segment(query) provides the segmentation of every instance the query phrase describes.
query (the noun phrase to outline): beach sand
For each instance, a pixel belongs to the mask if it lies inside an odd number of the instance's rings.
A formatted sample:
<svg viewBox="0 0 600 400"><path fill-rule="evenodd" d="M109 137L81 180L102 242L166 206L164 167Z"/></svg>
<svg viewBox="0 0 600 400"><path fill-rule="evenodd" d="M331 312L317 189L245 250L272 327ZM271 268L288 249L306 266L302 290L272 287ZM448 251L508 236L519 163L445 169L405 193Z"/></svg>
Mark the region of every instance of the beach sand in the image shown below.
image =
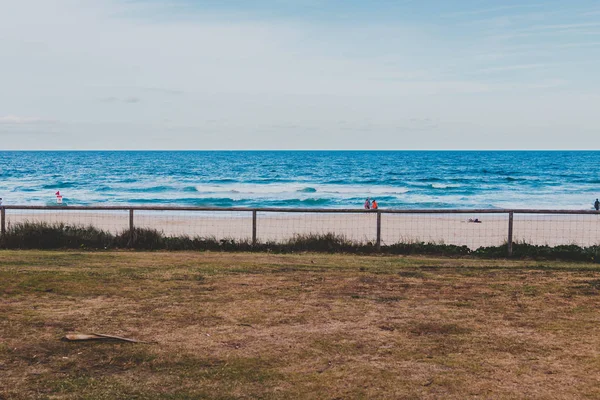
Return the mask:
<svg viewBox="0 0 600 400"><path fill-rule="evenodd" d="M383 245L396 243L421 241L468 246L473 249L483 246L495 246L506 242L508 237L508 214L381 214L381 240ZM332 233L343 235L354 241L376 242L377 218L375 213L291 213L257 212L257 241L283 241L299 234ZM217 238L252 239L252 212L215 211L136 211L134 215L134 227L157 229L167 235L185 235ZM514 214L513 241L552 246L568 244L587 246L600 244L600 215L578 215ZM24 221L53 223L60 222L72 225L92 226L115 233L127 230L129 226L129 211L34 210L10 210L6 211L7 227ZM482 223L467 222L477 217Z"/></svg>

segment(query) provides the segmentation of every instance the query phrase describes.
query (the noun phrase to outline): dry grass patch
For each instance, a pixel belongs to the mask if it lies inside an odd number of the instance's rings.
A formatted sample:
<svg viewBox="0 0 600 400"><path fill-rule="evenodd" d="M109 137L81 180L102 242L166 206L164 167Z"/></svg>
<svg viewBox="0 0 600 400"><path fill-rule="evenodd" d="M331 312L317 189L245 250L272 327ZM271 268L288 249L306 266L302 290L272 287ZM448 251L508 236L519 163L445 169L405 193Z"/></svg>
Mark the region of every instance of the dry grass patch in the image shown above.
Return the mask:
<svg viewBox="0 0 600 400"><path fill-rule="evenodd" d="M155 399L312 398L499 398L600 398L597 372L600 365L598 323L600 268L594 264L545 263L411 257L362 257L339 255L282 255L227 253L49 252L29 251L0 251L0 398L110 399L115 398ZM147 345L116 343L67 343L59 340L69 331L106 333L159 342Z"/></svg>

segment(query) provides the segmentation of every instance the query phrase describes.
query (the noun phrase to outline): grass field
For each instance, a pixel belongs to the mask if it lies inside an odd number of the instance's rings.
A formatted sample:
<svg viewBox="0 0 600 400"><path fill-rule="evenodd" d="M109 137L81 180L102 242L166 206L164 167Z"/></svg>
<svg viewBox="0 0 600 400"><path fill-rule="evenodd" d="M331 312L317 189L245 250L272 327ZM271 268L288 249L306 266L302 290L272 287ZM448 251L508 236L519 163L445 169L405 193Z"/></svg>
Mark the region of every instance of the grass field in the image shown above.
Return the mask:
<svg viewBox="0 0 600 400"><path fill-rule="evenodd" d="M0 399L56 398L61 399L223 399L246 398L279 399L454 399L477 398L512 399L561 399L600 398L600 264L409 257L307 254L293 255L193 252L88 252L0 251ZM157 342L148 344L60 341L68 332L97 332Z"/></svg>

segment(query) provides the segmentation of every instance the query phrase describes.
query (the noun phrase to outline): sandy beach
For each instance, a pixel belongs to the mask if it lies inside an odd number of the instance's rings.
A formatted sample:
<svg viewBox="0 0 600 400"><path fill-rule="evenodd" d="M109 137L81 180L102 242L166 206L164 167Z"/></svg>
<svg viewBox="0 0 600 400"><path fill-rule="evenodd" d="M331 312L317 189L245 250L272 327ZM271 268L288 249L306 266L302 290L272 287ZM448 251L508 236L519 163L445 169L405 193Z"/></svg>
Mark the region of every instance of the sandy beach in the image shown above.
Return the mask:
<svg viewBox="0 0 600 400"><path fill-rule="evenodd" d="M390 214L382 213L381 224L381 244L387 245L399 242L411 242L420 241L459 245L465 245L473 249L483 246L491 246L506 243L508 236L508 214ZM321 233L333 233L343 235L354 241L375 242L377 231L377 216L371 213L287 213L257 212L257 240L262 241L282 241L300 234ZM157 229L167 235L184 235L205 237L247 239L252 237L252 212L228 211L219 212L209 211L136 211L134 215L134 227ZM576 244L582 246L600 244L600 215L572 215L514 214L513 241L542 245ZM91 226L115 233L129 229L129 211L35 210L10 210L6 211L7 228L14 224L29 221ZM482 223L467 222L477 217Z"/></svg>

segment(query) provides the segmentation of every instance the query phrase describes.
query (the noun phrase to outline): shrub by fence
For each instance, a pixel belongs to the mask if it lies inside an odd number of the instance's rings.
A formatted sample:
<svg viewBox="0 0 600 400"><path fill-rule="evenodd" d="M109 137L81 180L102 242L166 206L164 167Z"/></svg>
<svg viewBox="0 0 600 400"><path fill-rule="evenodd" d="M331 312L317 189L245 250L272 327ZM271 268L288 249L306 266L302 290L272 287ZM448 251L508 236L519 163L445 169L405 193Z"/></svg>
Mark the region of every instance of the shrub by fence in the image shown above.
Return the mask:
<svg viewBox="0 0 600 400"><path fill-rule="evenodd" d="M596 260L600 235L600 214L594 211L550 210L405 210L269 209L166 207L110 207L4 206L0 209L1 246L5 248L86 248L90 249L119 248L184 250L229 250L286 252L291 251L311 251L407 254L473 255L489 257L504 257L508 256L588 260Z"/></svg>

